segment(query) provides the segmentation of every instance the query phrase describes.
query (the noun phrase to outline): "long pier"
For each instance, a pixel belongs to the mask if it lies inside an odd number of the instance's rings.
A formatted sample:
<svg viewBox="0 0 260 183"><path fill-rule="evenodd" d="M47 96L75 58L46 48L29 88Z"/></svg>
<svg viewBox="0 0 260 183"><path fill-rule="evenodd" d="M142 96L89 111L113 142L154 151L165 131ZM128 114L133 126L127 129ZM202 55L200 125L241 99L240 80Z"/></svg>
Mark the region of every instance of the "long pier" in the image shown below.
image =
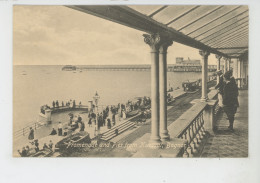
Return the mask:
<svg viewBox="0 0 260 183"><path fill-rule="evenodd" d="M77 70L96 71L150 71L151 67L151 65L147 65L149 64L145 65L95 65L77 66L76 68ZM168 72L201 72L202 68L201 65L188 65L172 64L168 64L167 69ZM217 70L217 66L215 65L208 65L208 70L209 72L213 72Z"/></svg>

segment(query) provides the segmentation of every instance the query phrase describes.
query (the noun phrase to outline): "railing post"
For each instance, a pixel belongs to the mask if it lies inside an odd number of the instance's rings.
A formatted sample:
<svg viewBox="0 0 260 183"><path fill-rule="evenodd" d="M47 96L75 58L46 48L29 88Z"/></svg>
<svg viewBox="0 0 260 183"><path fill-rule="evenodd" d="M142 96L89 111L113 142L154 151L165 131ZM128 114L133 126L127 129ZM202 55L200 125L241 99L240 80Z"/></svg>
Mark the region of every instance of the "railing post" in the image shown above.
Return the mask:
<svg viewBox="0 0 260 183"><path fill-rule="evenodd" d="M204 126L205 130L209 132L211 134L213 134L213 131L215 127L214 120L214 110L215 102L216 104L217 100L208 100L207 104L208 102L208 104L204 111L204 117L203 115L204 121Z"/></svg>
<svg viewBox="0 0 260 183"><path fill-rule="evenodd" d="M199 125L200 115L199 118L197 118L195 122L196 134L197 144L200 144L201 142L202 137L200 133L200 126Z"/></svg>
<svg viewBox="0 0 260 183"><path fill-rule="evenodd" d="M183 157L187 158L188 156L189 158L189 155L187 151L187 145L188 147L187 143L188 144L187 140L184 144L184 150Z"/></svg>
<svg viewBox="0 0 260 183"><path fill-rule="evenodd" d="M203 116L204 116L204 111L200 116L200 120L201 128L200 126L201 131L201 135L202 139L204 138L206 134L205 130L204 125L205 124Z"/></svg>
<svg viewBox="0 0 260 183"><path fill-rule="evenodd" d="M193 153L197 153L197 148L195 140L196 142L196 131L194 129L195 121L193 121L191 125L192 136L192 140L191 144L192 142Z"/></svg>
<svg viewBox="0 0 260 183"><path fill-rule="evenodd" d="M190 129L190 125L187 130L187 140L188 142L187 147L187 151L189 155L189 157L193 157L193 153L192 155L193 151L192 153L192 148L190 144L191 144L191 138Z"/></svg>

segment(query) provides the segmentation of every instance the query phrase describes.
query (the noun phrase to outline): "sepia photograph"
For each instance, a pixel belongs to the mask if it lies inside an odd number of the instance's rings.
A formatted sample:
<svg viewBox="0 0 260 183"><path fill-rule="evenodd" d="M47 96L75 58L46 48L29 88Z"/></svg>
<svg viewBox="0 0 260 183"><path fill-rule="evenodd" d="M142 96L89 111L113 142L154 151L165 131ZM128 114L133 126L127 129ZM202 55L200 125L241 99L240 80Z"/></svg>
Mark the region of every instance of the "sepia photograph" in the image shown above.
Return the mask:
<svg viewBox="0 0 260 183"><path fill-rule="evenodd" d="M250 7L246 5L165 5L14 5L12 11L13 61L12 65L13 103L12 156L16 158L24 157L35 158L53 157L110 158L249 158L248 88L249 82L249 17Z"/></svg>

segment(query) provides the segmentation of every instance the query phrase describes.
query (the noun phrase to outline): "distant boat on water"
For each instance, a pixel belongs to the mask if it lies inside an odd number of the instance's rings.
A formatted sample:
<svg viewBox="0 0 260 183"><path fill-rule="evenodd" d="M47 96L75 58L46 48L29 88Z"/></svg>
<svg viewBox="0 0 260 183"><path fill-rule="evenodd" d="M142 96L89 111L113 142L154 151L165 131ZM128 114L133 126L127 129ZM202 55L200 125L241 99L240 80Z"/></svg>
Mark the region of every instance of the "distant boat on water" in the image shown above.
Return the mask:
<svg viewBox="0 0 260 183"><path fill-rule="evenodd" d="M66 66L62 67L62 71L76 71L76 66L70 65L64 65Z"/></svg>

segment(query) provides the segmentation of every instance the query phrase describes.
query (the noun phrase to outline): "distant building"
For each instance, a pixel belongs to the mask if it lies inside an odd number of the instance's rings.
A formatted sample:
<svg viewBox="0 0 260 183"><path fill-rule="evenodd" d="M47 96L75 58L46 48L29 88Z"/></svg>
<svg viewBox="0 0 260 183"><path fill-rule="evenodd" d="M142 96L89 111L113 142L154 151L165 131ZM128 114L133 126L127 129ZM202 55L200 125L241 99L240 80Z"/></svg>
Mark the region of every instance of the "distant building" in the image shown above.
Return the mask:
<svg viewBox="0 0 260 183"><path fill-rule="evenodd" d="M200 60L191 60L188 56L188 60L184 60L184 58L182 57L176 57L176 64L186 65L199 66L200 64Z"/></svg>
<svg viewBox="0 0 260 183"><path fill-rule="evenodd" d="M200 60L197 60L193 59L193 60L188 57L188 60L184 60L184 58L182 57L176 57L176 64L170 65L168 65L168 71L181 72L201 72L202 68ZM217 70L217 65L208 65L208 70L209 72L213 72ZM223 65L221 65L221 70L223 70Z"/></svg>

